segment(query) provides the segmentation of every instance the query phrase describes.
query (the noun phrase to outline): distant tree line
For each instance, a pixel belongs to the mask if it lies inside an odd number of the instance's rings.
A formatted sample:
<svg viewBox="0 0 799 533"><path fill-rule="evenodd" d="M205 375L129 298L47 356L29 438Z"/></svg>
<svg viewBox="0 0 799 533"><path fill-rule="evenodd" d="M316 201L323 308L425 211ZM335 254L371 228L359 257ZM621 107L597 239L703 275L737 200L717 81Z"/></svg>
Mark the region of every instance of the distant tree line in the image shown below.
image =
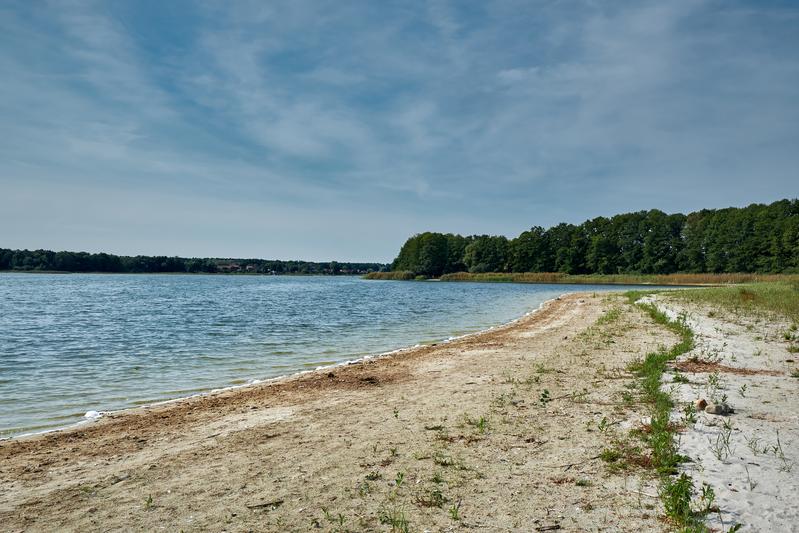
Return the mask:
<svg viewBox="0 0 799 533"><path fill-rule="evenodd" d="M434 277L453 272L561 272L571 274L668 274L678 272L703 273L753 272L762 273L799 273L799 199L778 201L769 205L753 204L747 207L697 211L689 214L667 214L658 210L642 211L592 219L577 225L562 223L548 229L536 226L514 238L484 235L464 236L429 232L415 235L406 241L392 265L392 270Z"/></svg>
<svg viewBox="0 0 799 533"><path fill-rule="evenodd" d="M363 274L387 269L387 265L379 263L317 262L246 259L188 258L160 256L120 256L103 253L95 253L41 250L22 250L0 249L0 270L120 273L242 273L265 274L313 274L338 275Z"/></svg>

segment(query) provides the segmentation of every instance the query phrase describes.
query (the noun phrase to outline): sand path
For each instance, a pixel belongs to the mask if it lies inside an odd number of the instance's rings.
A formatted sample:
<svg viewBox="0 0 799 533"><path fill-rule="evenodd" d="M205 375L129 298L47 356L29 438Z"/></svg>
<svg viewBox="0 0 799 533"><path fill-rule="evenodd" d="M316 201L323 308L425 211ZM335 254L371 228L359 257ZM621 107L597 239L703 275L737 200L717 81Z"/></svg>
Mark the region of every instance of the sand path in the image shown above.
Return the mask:
<svg viewBox="0 0 799 533"><path fill-rule="evenodd" d="M674 343L672 335L614 295L575 294L545 305L542 310L505 327L449 343L407 351L393 356L260 385L116 414L85 426L46 435L0 442L0 529L8 531L308 531L402 531L406 522L410 531L578 531L654 531L664 529L655 484L646 470L612 472L597 457L616 436L639 424L647 409L629 401L631 378L625 365L661 345Z"/></svg>

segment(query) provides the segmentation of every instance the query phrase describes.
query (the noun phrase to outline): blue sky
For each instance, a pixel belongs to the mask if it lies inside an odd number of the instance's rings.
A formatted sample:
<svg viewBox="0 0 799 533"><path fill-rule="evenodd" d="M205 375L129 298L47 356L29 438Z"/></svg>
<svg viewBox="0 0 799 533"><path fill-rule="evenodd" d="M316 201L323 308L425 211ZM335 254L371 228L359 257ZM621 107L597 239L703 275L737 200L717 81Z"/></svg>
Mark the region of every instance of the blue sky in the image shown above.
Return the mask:
<svg viewBox="0 0 799 533"><path fill-rule="evenodd" d="M231 2L129 1L7 1L0 3L0 247L108 251L113 253L390 261L406 237L421 230L515 235L528 228L656 207L671 212L771 201L799 194L799 3L714 1L623 2L515 1L348 2L344 1Z"/></svg>

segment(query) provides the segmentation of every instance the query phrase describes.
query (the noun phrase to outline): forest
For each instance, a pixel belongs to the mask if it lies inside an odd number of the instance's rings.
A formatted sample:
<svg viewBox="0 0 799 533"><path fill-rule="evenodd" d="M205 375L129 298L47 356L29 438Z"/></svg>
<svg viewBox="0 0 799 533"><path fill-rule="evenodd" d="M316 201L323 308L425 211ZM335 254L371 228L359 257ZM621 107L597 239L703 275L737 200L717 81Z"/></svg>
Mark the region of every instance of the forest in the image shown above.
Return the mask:
<svg viewBox="0 0 799 533"><path fill-rule="evenodd" d="M742 208L706 209L688 214L667 214L658 210L641 211L591 219L577 225L562 223L547 229L535 226L512 239L502 236L480 235L466 236L428 232L412 236L404 244L392 265L392 271L418 276L435 277L454 272L560 272L570 274L626 274L719 273L799 273L799 199L787 199L768 204L753 204Z"/></svg>
<svg viewBox="0 0 799 533"><path fill-rule="evenodd" d="M120 256L102 253L38 250L22 250L0 249L0 270L25 271L123 273L216 273L285 274L358 275L386 269L386 265L379 263L319 262L246 259L187 258L160 256Z"/></svg>

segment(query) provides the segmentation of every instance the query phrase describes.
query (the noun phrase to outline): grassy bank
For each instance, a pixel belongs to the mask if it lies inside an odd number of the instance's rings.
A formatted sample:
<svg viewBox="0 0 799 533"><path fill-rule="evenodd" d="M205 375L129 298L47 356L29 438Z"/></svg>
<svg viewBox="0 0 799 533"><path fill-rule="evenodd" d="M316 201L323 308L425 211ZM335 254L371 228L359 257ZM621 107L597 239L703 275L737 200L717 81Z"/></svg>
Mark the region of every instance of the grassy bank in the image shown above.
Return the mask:
<svg viewBox="0 0 799 533"><path fill-rule="evenodd" d="M799 275L757 274L738 273L718 274L697 274L685 273L662 275L632 274L604 275L597 274L589 275L572 275L554 272L536 273L472 273L460 272L442 275L440 281L531 283L596 284L640 284L663 285L719 285L764 282L792 282L799 283ZM366 275L365 279L392 280L403 280L426 279L406 270L395 272L377 272Z"/></svg>
<svg viewBox="0 0 799 533"><path fill-rule="evenodd" d="M759 312L772 313L786 317L795 324L799 324L799 281L795 280L761 283L755 283L734 287L716 287L682 291L671 296L695 304L704 304L728 309L740 314L749 315Z"/></svg>

